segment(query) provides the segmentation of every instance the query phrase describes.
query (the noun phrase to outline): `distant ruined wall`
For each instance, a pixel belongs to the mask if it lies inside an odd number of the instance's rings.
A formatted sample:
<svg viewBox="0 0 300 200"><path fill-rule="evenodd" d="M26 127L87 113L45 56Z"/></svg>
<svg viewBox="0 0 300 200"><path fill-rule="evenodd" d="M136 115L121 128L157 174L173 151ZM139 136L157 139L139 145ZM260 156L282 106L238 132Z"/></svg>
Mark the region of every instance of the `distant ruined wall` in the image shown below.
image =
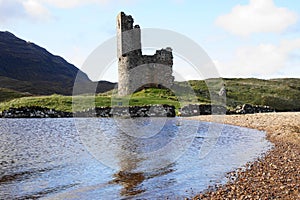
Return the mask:
<svg viewBox="0 0 300 200"><path fill-rule="evenodd" d="M172 51L170 47L156 51L155 55L142 55L141 44L141 31L139 25L132 26L134 22L133 17L122 12L117 16L117 44L118 66L118 73L119 77L118 86L118 94L121 96L130 95L135 91L142 88L149 87L162 87L169 88L173 85L174 79L172 75L173 58Z"/></svg>

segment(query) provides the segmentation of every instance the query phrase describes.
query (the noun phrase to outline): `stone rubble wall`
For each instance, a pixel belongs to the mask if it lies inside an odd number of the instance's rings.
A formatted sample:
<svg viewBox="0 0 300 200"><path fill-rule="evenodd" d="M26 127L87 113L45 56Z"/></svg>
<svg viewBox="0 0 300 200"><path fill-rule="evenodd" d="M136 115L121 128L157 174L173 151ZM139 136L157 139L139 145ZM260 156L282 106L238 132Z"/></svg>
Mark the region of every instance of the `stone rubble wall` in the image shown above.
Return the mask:
<svg viewBox="0 0 300 200"><path fill-rule="evenodd" d="M262 113L271 112L275 112L275 109L271 108L270 106L254 105L246 104L244 104L240 106L237 106L233 112L229 114L245 114Z"/></svg>
<svg viewBox="0 0 300 200"><path fill-rule="evenodd" d="M176 116L175 112L175 108L174 106L164 105L154 105L150 106L133 106L125 107L121 106L107 107L98 107L95 109L91 109L81 112L75 113L74 116L79 117L174 117Z"/></svg>
<svg viewBox="0 0 300 200"><path fill-rule="evenodd" d="M0 116L3 118L66 118L71 117L74 115L70 112L57 111L53 109L45 108L37 106L31 106L33 107L29 107L11 108L7 109L9 110L4 110L1 114Z"/></svg>
<svg viewBox="0 0 300 200"><path fill-rule="evenodd" d="M227 111L226 107L220 105L202 104L201 105L197 104L188 104L190 105L183 106L179 111L181 116L192 116L205 115L218 114L225 114Z"/></svg>
<svg viewBox="0 0 300 200"><path fill-rule="evenodd" d="M68 112L58 111L54 109L45 108L37 106L16 108L11 108L0 113L0 117L5 118L57 118L80 117L175 117L176 115L174 106L166 105L146 105L144 106L133 106L97 107L94 109L87 109L83 111L74 113ZM260 113L275 112L275 110L268 106L254 105L246 104L239 106L233 110L228 110L223 106L219 105L201 104L190 104L182 107L179 111L179 116L196 116L200 115L223 114L247 114Z"/></svg>
<svg viewBox="0 0 300 200"><path fill-rule="evenodd" d="M222 114L228 114L226 115L235 114L249 114L260 113L275 112L275 109L271 108L270 106L254 105L246 104L239 106L238 106L233 110L229 110L225 107L220 105L202 104L201 105L197 104L188 104L190 105L183 106L179 111L181 116L196 116L201 115Z"/></svg>
<svg viewBox="0 0 300 200"><path fill-rule="evenodd" d="M36 106L30 107L12 108L3 111L0 115L0 117L5 118L58 118L81 117L175 117L175 107L167 105L155 105L151 106L139 106L119 107L121 106L115 107L97 107L94 109L87 109L83 111L73 113L69 112L57 111L53 109L44 108Z"/></svg>

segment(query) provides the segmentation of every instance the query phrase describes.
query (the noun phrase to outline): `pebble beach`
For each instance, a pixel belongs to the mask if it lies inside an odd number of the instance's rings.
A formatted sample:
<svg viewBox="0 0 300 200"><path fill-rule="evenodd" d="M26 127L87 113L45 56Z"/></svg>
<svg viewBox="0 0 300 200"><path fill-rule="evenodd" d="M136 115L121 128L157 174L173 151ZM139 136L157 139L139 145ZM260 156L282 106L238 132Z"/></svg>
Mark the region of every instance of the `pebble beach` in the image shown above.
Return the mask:
<svg viewBox="0 0 300 200"><path fill-rule="evenodd" d="M246 164L243 169L238 169L235 171L228 174L228 178L230 181L224 185L218 185L211 187L194 197L195 200L202 199L284 199L295 200L300 199L300 112L286 112L284 113L264 113L241 115L228 115L224 116L223 123L228 124L256 129L261 130L266 132L268 140L274 144L274 148L269 151L260 159L254 162ZM213 120L211 115L192 117L190 118L203 121L211 121Z"/></svg>

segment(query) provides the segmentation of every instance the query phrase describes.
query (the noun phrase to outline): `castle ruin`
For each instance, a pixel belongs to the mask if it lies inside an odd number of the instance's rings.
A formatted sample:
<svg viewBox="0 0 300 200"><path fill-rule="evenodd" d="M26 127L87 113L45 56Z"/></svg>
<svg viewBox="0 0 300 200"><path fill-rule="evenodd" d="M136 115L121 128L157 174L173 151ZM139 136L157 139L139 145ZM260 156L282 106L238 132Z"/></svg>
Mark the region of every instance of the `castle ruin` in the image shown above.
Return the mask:
<svg viewBox="0 0 300 200"><path fill-rule="evenodd" d="M153 55L142 55L141 35L141 31L139 25L133 26L134 21L131 15L126 15L123 11L117 15L117 45L118 67L118 74L119 78L118 85L118 95L123 96L129 95L138 90L149 87L165 88L169 88L173 85L174 79L172 75L173 58L172 49L169 47L160 50L156 50L156 53Z"/></svg>

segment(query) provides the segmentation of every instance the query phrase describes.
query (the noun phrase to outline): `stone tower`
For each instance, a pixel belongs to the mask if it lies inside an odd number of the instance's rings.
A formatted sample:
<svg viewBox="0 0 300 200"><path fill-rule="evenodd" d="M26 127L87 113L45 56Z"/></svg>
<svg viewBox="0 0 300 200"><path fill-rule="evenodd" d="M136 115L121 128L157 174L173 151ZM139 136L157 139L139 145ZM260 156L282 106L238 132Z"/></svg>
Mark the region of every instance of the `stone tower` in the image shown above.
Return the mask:
<svg viewBox="0 0 300 200"><path fill-rule="evenodd" d="M139 25L133 25L134 21L131 15L127 15L121 11L117 17L117 45L118 67L118 74L119 78L118 85L118 95L123 96L129 95L138 90L142 88L151 87L160 87L169 88L173 85L174 79L172 75L173 57L172 50L169 46L165 49L157 50L154 55L142 55L141 36L141 31Z"/></svg>

